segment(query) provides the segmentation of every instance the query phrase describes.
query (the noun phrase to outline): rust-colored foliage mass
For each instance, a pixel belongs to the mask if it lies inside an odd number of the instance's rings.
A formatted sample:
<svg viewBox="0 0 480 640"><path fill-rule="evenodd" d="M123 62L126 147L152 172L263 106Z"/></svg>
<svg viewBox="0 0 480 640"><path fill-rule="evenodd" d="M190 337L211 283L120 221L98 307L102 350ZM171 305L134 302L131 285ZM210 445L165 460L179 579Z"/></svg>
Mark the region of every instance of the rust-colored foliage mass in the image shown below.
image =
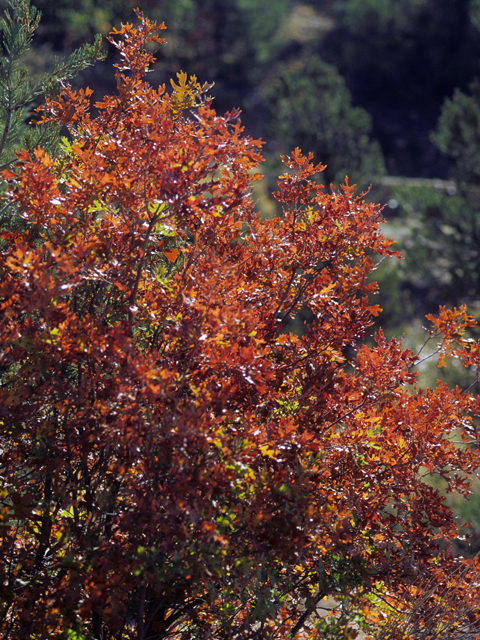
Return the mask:
<svg viewBox="0 0 480 640"><path fill-rule="evenodd" d="M351 185L328 194L315 178L322 168L296 149L288 159L276 195L284 214L265 220L255 210L250 195L261 143L244 136L237 112L220 117L199 96L210 88L180 74L172 95L148 85L142 78L152 60L144 45L157 39L158 28L139 13L140 27L126 26L115 32L123 61L117 72L118 93L96 104L99 116L90 116L90 91L66 90L45 106L42 118L68 126L71 135L60 158L50 158L41 150L20 153L15 172L6 172L10 197L22 213L24 226L4 234L0 258L1 587L0 634L3 639L99 639L290 638L322 633L314 628L317 603L326 595L349 598L373 621L371 594L403 593L414 577L429 576L452 563L438 545L457 533L452 514L428 481L429 474L442 474L450 490L468 494L466 477L480 465L475 448L452 443L452 433L468 442L480 405L470 394L444 386L422 391L415 386L417 356L380 333L373 348L361 344L379 310L368 301L376 286L368 283L374 257L393 254L379 229L380 209L355 196ZM465 339L465 329L473 323L464 310L442 310L430 333L443 355L453 354L478 369L480 348ZM307 306L313 318L301 336L289 332L289 321ZM182 110L196 104L193 116Z"/></svg>

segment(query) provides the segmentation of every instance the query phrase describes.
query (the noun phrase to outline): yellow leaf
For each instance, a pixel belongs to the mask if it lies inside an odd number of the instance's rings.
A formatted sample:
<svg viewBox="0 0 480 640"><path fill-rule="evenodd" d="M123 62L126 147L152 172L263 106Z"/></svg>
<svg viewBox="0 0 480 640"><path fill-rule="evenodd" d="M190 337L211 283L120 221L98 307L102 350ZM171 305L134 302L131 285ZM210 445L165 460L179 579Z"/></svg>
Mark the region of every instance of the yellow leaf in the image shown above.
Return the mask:
<svg viewBox="0 0 480 640"><path fill-rule="evenodd" d="M260 449L264 456L269 457L273 459L277 458L276 457L275 451L272 449L267 445L264 445L260 447Z"/></svg>

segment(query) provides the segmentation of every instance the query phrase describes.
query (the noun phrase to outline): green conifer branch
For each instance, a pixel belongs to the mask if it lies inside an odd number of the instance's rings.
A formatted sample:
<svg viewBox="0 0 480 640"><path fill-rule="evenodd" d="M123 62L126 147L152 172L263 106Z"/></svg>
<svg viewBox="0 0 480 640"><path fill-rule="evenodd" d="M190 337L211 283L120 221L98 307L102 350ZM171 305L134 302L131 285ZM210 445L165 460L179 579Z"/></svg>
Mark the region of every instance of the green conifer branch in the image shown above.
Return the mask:
<svg viewBox="0 0 480 640"><path fill-rule="evenodd" d="M87 45L76 50L65 60L57 61L53 70L36 83L32 84L27 70L21 67L21 57L31 46L33 37L41 18L41 12L31 6L29 0L9 0L10 8L5 11L5 16L1 22L3 53L0 60L0 171L10 167L16 160L16 151L24 147L30 150L40 145L52 154L58 153L59 127L48 125L33 127L28 121L29 115L39 96L56 94L64 83L72 79L97 60L105 59L101 46L101 36L96 36L93 45Z"/></svg>

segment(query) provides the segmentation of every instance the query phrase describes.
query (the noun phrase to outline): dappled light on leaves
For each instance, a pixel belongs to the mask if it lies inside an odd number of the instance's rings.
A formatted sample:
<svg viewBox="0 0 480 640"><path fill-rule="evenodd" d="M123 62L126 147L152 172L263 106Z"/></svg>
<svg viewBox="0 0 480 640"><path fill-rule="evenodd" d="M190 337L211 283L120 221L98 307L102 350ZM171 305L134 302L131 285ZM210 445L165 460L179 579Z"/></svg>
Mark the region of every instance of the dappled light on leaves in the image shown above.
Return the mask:
<svg viewBox="0 0 480 640"><path fill-rule="evenodd" d="M175 118L180 116L184 110L198 105L196 100L212 88L215 84L204 83L203 88L197 81L196 76L192 76L187 84L187 74L183 72L177 73L178 81L178 85L171 79L171 83L173 90L170 106L172 113Z"/></svg>
<svg viewBox="0 0 480 640"><path fill-rule="evenodd" d="M324 167L296 148L288 158L275 195L283 210L278 217L263 219L250 197L262 143L245 136L237 111L219 117L199 95L211 88L180 72L171 96L143 79L153 58L143 47L157 38L158 27L139 14L140 26L125 25L113 34L123 58L117 73L117 93L96 103L97 116L91 115L89 90L75 91L66 85L62 95L47 100L42 118L69 127L59 157L22 151L14 170L3 174L25 225L2 235L0 259L0 359L2 638L172 639L325 637L335 629L353 639L345 620L376 623L375 597L411 593L412 576L434 576L440 562L446 574L457 565L439 545L457 535L457 524L439 492L428 484L428 475L441 475L449 490L469 496L469 477L480 464L473 427L480 413L480 405L472 395L443 385L423 391L416 386L417 355L378 332L373 347L363 344L380 309L372 302L374 258L398 255L380 232L381 209L358 196L348 181L338 190L326 191L317 180ZM473 321L464 310L441 310L428 337L442 358L456 357L478 370L480 346L464 337ZM317 605L328 595L344 603L342 616L317 617ZM305 307L312 317L297 336L289 328ZM461 434L465 446L456 446L453 434Z"/></svg>

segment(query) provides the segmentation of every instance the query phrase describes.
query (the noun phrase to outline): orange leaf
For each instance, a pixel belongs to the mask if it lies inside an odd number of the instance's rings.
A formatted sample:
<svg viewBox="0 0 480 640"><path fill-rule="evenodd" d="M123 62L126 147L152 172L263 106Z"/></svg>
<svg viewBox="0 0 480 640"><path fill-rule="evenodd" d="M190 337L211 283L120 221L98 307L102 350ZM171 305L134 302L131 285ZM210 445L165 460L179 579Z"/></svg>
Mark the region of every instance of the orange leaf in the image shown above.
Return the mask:
<svg viewBox="0 0 480 640"><path fill-rule="evenodd" d="M164 251L164 254L169 261L173 263L175 262L177 258L179 253L178 249L170 249Z"/></svg>

